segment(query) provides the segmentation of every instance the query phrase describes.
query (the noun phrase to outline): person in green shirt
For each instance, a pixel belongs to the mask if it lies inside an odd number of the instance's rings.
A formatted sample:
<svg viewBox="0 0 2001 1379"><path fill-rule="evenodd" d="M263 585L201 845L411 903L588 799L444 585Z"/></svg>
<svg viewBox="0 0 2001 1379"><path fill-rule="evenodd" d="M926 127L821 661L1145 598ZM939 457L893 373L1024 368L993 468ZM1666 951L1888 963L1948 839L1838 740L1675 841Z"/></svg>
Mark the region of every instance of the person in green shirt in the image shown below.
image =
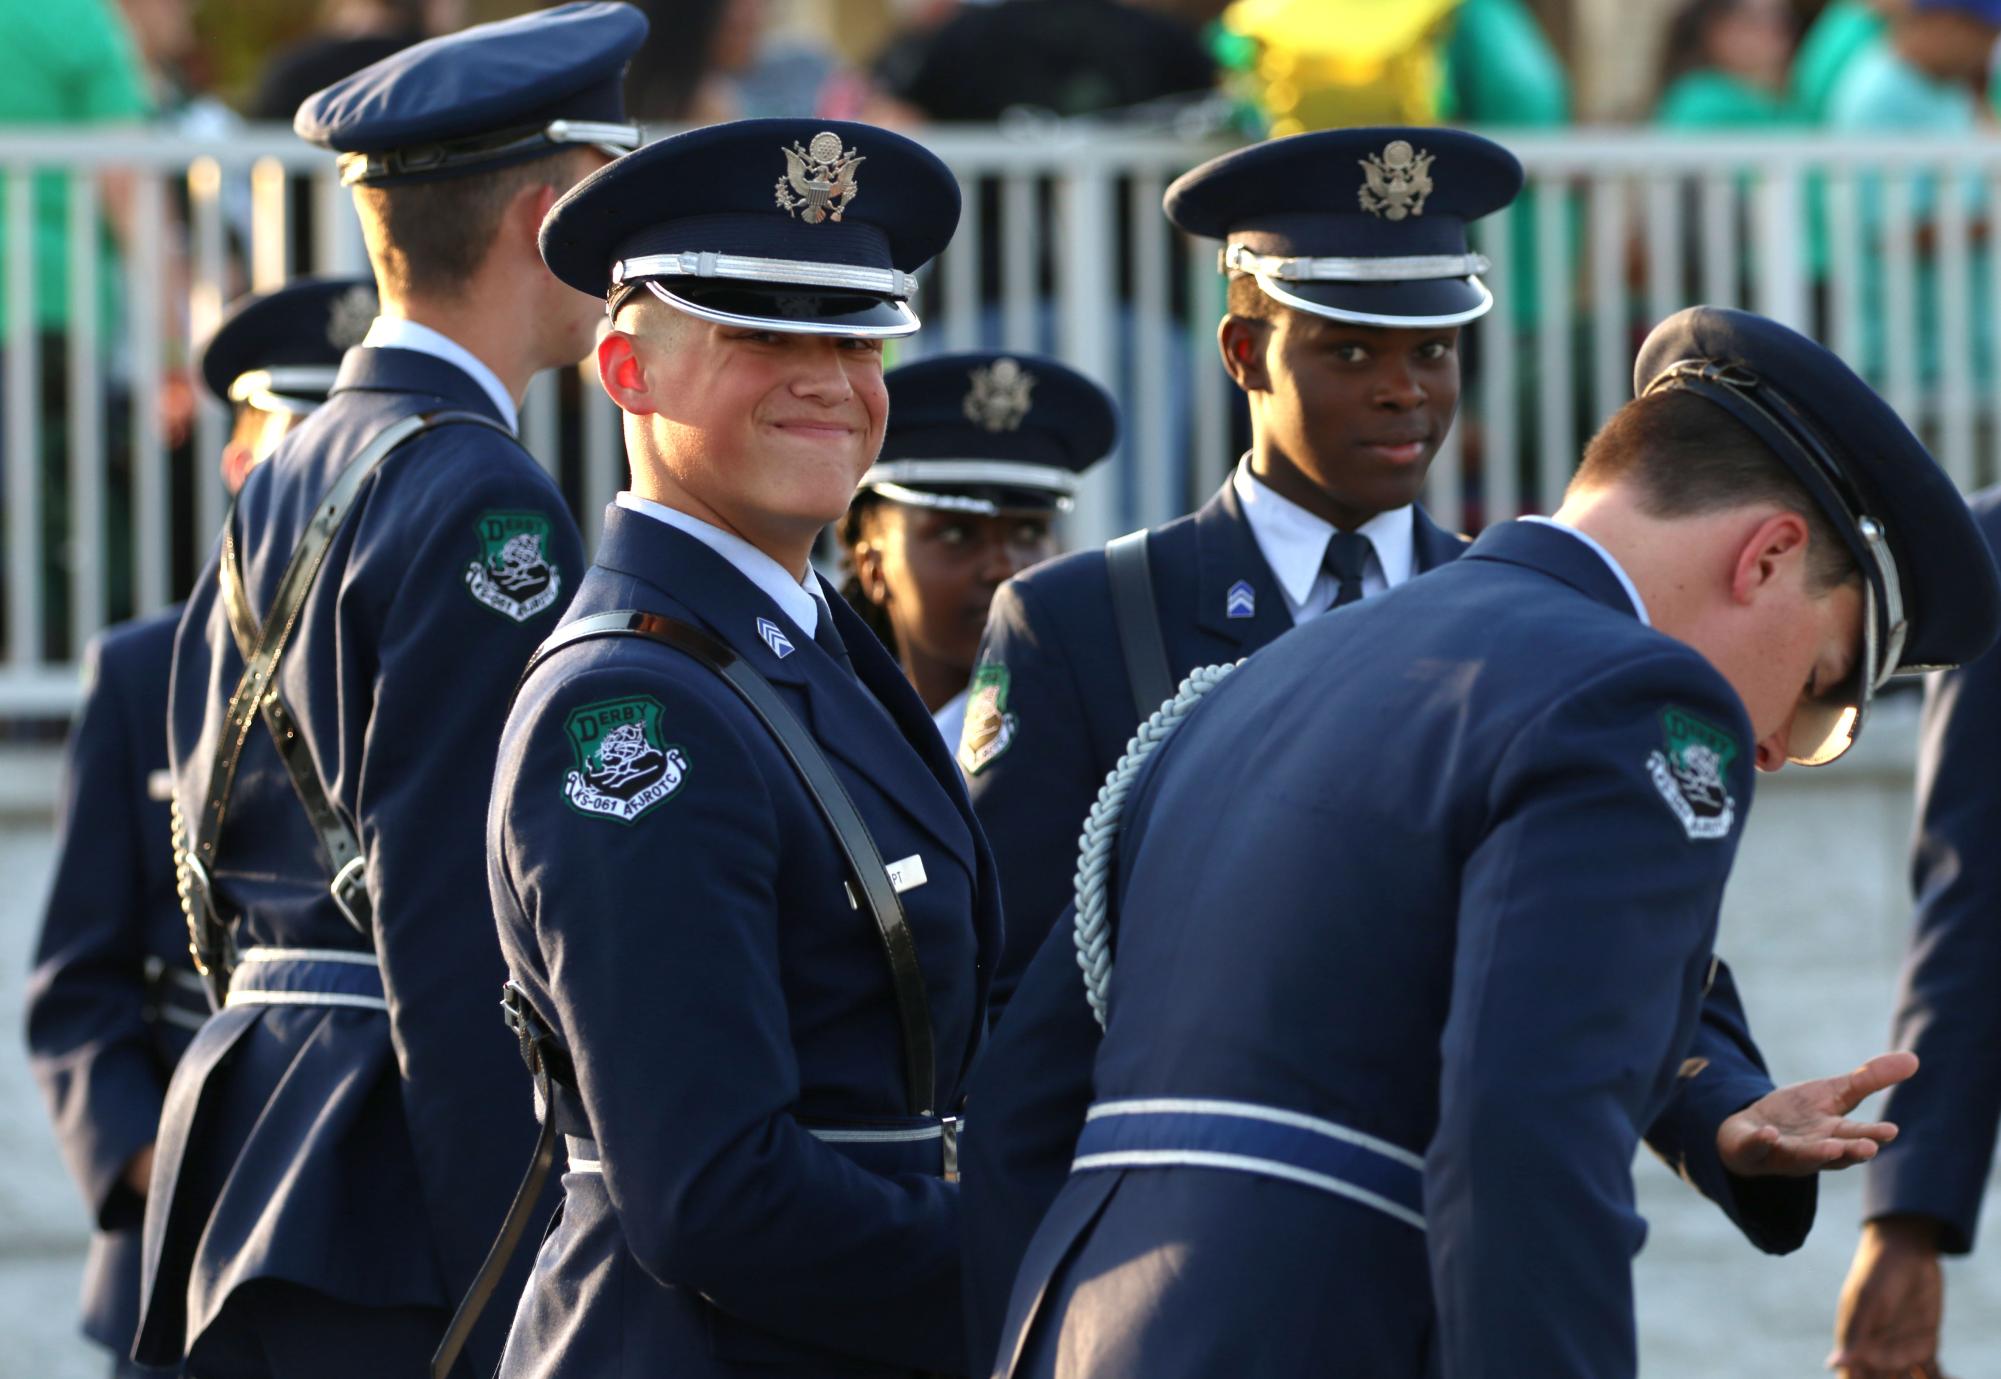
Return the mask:
<svg viewBox="0 0 2001 1379"><path fill-rule="evenodd" d="M0 127L141 123L151 112L145 81L127 32L111 0L35 0L0 6ZM32 218L34 310L37 331L45 335L65 333L70 319L68 210L70 173L51 170L36 174ZM117 265L110 238L101 232L95 250L100 256L99 287L107 322L116 299ZM125 214L125 189L114 181L106 187L106 207L115 222ZM12 322L17 305L6 300L4 275L0 275L0 321ZM18 250L6 242L4 225L0 225L0 263Z"/></svg>
<svg viewBox="0 0 2001 1379"><path fill-rule="evenodd" d="M1797 116L1786 94L1787 69L1795 38L1792 17L1785 0L1691 0L1677 13L1669 30L1661 96L1654 119L1659 126L1674 129L1765 128L1796 123Z"/></svg>
<svg viewBox="0 0 2001 1379"><path fill-rule="evenodd" d="M1890 15L1905 8L1903 0L1830 0L1806 31L1795 55L1791 77L1792 103L1808 123L1821 124L1826 118L1828 101L1851 60L1878 45L1887 28Z"/></svg>

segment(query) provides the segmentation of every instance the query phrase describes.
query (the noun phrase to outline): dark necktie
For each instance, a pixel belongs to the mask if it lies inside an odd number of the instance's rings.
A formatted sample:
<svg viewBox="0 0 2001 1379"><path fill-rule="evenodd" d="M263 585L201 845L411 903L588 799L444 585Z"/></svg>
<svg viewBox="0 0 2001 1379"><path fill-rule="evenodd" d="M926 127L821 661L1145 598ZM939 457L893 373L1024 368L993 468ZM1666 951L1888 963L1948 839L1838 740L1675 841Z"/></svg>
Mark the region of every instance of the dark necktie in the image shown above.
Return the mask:
<svg viewBox="0 0 2001 1379"><path fill-rule="evenodd" d="M1363 571L1372 546L1368 537L1359 533L1336 531L1330 537L1322 567L1339 581L1338 593L1332 606L1337 608L1359 601L1363 596Z"/></svg>
<svg viewBox="0 0 2001 1379"><path fill-rule="evenodd" d="M851 658L843 640L834 625L830 609L822 603L818 608L818 614L814 639L823 650L845 671L851 676L856 674Z"/></svg>

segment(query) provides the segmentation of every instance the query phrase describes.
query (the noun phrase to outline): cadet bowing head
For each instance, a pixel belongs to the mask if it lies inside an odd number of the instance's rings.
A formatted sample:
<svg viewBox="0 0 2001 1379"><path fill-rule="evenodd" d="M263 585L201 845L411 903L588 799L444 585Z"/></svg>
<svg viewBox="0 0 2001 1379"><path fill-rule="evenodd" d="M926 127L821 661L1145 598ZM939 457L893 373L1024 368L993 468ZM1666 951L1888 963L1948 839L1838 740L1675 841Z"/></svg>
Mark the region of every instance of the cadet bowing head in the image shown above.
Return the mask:
<svg viewBox="0 0 2001 1379"><path fill-rule="evenodd" d="M302 104L293 123L301 137L337 152L343 183L352 187L369 255L388 314L436 316L462 302L502 311L508 327L474 332L496 338L493 347L522 355L529 370L575 362L589 351L596 319L596 303L556 283L541 269L536 240L542 219L558 197L582 177L640 142L639 127L625 119L622 88L626 65L648 31L645 17L631 5L590 0L472 27L408 47L314 94Z"/></svg>
<svg viewBox="0 0 2001 1379"><path fill-rule="evenodd" d="M1856 741L1874 695L1892 675L1970 661L1994 641L2001 605L1993 559L1956 488L1893 411L1830 352L1783 326L1750 313L1698 306L1668 319L1643 344L1635 372L1636 397L1593 440L1558 516L1603 541L1632 575L1656 626L1696 647L1737 690L1756 729L1760 769L1831 762Z"/></svg>
<svg viewBox="0 0 2001 1379"><path fill-rule="evenodd" d="M267 293L253 293L233 302L200 353L200 375L213 397L233 409L233 428L220 462L227 491L235 494L254 465L267 457L294 424L326 402L345 351L360 344L379 310L374 281L363 278L306 278Z"/></svg>
<svg viewBox="0 0 2001 1379"><path fill-rule="evenodd" d="M882 373L882 342L915 332L915 272L948 242L959 213L959 189L944 165L914 141L868 125L774 118L710 126L651 144L594 173L559 201L542 227L541 253L558 279L603 298L612 324L598 346L599 379L623 412L635 492L670 502L743 536L791 568L819 530L842 515L881 447L889 405Z"/></svg>
<svg viewBox="0 0 2001 1379"><path fill-rule="evenodd" d="M1450 130L1389 127L1328 131L1287 137L1226 154L1184 175L1167 190L1165 213L1184 232L1223 240L1219 263L1228 280L1228 311L1217 332L1225 367L1249 400L1253 437L1252 470L1284 495L1350 530L1379 513L1413 503L1455 415L1460 389L1459 328L1488 312L1494 299L1480 279L1490 265L1468 247L1467 225L1512 203L1522 184L1521 166L1508 151L1478 136Z"/></svg>
<svg viewBox="0 0 2001 1379"><path fill-rule="evenodd" d="M1116 404L1103 388L1054 359L1030 355L979 352L936 355L889 372L890 423L878 462L867 472L839 532L853 572L844 592L899 656L922 693L928 666L957 694L971 674L994 593L1011 576L1055 554L1054 518L1071 507L1084 470L1104 459L1119 435Z"/></svg>

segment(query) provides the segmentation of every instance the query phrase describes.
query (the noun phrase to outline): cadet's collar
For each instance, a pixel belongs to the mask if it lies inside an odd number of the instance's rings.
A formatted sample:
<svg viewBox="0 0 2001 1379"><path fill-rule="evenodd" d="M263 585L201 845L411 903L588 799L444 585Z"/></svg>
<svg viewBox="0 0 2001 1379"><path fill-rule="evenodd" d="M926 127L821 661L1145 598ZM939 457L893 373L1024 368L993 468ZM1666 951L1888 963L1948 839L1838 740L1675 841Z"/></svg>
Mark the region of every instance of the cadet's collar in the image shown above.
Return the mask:
<svg viewBox="0 0 2001 1379"><path fill-rule="evenodd" d="M1651 619L1643 598L1634 582L1622 565L1603 544L1581 530L1542 515L1526 515L1517 520L1548 526L1566 532L1593 551L1615 575L1629 600L1639 621L1644 625L1651 626Z"/></svg>
<svg viewBox="0 0 2001 1379"><path fill-rule="evenodd" d="M492 403L495 410L511 431L519 429L518 411L513 399L492 369L470 351L443 333L410 319L384 316L377 316L361 343L362 348L397 348L427 355L454 365L474 380Z"/></svg>
<svg viewBox="0 0 2001 1379"><path fill-rule="evenodd" d="M1248 453L1239 463L1231 479L1234 490L1260 551L1294 608L1304 605L1320 573L1334 525L1285 497L1252 475ZM1413 505L1408 505L1376 515L1356 530L1368 538L1387 587L1394 588L1412 577L1415 562Z"/></svg>
<svg viewBox="0 0 2001 1379"><path fill-rule="evenodd" d="M1559 580L1607 607L1645 621L1646 612L1631 581L1602 548L1578 531L1547 520L1502 521L1487 528L1469 550L1465 558L1493 560L1529 568Z"/></svg>
<svg viewBox="0 0 2001 1379"><path fill-rule="evenodd" d="M614 498L618 507L647 516L695 538L722 557L775 602L795 624L809 635L816 635L823 609L809 569L804 580L791 575L776 560L743 538L683 512L624 490Z"/></svg>

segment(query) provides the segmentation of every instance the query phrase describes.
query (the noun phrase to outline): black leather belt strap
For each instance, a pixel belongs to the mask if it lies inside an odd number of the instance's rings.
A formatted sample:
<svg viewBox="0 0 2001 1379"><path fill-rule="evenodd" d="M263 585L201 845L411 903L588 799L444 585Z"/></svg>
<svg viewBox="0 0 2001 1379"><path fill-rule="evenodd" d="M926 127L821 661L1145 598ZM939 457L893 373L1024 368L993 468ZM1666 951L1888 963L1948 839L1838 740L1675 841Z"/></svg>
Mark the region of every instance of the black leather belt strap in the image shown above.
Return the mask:
<svg viewBox="0 0 2001 1379"><path fill-rule="evenodd" d="M411 415L383 428L348 463L322 497L281 578L269 616L260 628L249 604L235 538L233 505L224 527L219 592L244 668L226 711L225 729L211 764L204 805L192 831L191 853L206 874L213 874L216 848L252 723L262 716L333 871L332 895L348 919L361 933L369 935L372 916L362 875L360 842L325 790L296 721L277 688L276 673L325 556L365 482L394 450L427 430L451 424L477 424L513 437L504 426L478 413L454 411ZM224 935L208 935L205 949L216 954L226 951ZM219 922L211 908L208 923Z"/></svg>
<svg viewBox="0 0 2001 1379"><path fill-rule="evenodd" d="M501 1004L508 1027L516 1033L522 1058L533 1076L542 1116L534 1153L498 1234L465 1297L461 1300L431 1361L431 1379L446 1379L492 1297L519 1245L551 1170L558 1131L554 1084L574 1088L573 1069L551 1030L537 1015L520 985L510 981L504 984Z"/></svg>
<svg viewBox="0 0 2001 1379"><path fill-rule="evenodd" d="M1114 539L1106 548L1114 616L1133 701L1140 723L1146 722L1176 691L1177 686L1163 638L1150 573L1145 530Z"/></svg>
<svg viewBox="0 0 2001 1379"><path fill-rule="evenodd" d="M581 641L614 636L641 636L684 654L720 675L770 731L801 778L833 832L861 896L876 925L889 966L901 1024L909 1109L915 1115L931 1115L936 1102L935 1060L927 994L912 934L900 901L868 828L814 738L799 722L766 679L717 638L685 622L638 610L616 610L579 619L562 628L536 651L521 679L558 650Z"/></svg>

